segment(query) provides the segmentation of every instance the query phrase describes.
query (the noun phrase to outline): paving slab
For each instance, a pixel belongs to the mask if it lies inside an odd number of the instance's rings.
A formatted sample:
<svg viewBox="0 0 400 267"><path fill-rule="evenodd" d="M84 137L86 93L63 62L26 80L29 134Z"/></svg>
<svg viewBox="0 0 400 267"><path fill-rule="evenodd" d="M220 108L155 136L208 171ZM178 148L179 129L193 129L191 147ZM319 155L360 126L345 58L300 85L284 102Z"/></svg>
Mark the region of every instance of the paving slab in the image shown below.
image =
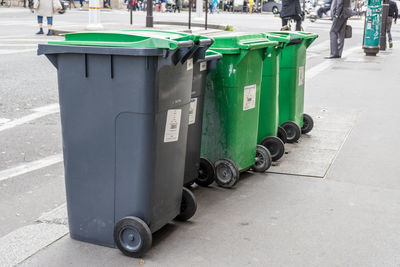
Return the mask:
<svg viewBox="0 0 400 267"><path fill-rule="evenodd" d="M314 118L314 129L308 134L302 135L298 143L290 144L285 144L285 154L279 161L275 162L268 172L275 173L285 174L306 176L318 178L324 178L328 170L332 164L335 158L350 132L357 118L357 111L353 110L347 110L320 108L309 108L305 111Z"/></svg>

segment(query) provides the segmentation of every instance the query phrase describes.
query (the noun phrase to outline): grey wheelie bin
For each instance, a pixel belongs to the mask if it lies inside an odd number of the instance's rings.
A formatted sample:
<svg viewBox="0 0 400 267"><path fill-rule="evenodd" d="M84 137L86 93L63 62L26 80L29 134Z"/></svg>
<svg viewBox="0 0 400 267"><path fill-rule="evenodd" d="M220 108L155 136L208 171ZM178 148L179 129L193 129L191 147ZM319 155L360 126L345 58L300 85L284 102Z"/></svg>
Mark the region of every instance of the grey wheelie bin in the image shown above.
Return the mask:
<svg viewBox="0 0 400 267"><path fill-rule="evenodd" d="M189 116L189 126L187 144L187 148L185 168L185 175L184 182L185 186L189 186L194 182L199 185L204 186L210 185L214 180L215 172L213 163L207 159L200 157L201 151L202 125L203 120L204 98L207 74L210 70L215 69L217 62L222 56L221 54L210 50L208 50L205 57L201 56L195 56L195 60L193 72L193 80ZM203 52L204 50L199 49L197 54Z"/></svg>
<svg viewBox="0 0 400 267"><path fill-rule="evenodd" d="M189 123L185 166L184 185L188 186L195 182L200 185L205 186L211 184L214 180L214 164L205 158L200 158L201 146L201 137L203 114L204 93L205 89L206 78L209 70L215 68L217 60L223 56L219 53L207 50L213 43L213 39L203 36L188 33L159 30L128 30L129 33L142 36L162 38L172 40L192 40L195 44L192 50L193 64L193 79L189 115Z"/></svg>
<svg viewBox="0 0 400 267"><path fill-rule="evenodd" d="M192 193L183 187L186 147L193 72L193 52L194 42L188 39L179 41L160 38L139 36L125 32L101 33L71 33L65 36L65 41L51 42L45 45L39 45L38 54L45 54L58 70L59 97L62 129L66 188L70 235L74 239L111 247L118 247L124 254L134 257L141 257L151 246L153 233L173 219L187 220L196 212L196 202Z"/></svg>

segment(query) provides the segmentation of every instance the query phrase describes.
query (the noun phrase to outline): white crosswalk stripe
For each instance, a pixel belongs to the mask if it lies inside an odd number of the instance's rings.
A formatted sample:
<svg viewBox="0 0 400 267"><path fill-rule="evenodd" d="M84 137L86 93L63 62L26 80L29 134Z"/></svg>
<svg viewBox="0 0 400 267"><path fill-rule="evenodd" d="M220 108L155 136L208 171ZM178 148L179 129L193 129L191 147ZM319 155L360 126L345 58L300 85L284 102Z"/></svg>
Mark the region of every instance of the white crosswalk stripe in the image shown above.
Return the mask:
<svg viewBox="0 0 400 267"><path fill-rule="evenodd" d="M55 37L41 36L12 36L0 36L0 55L5 55L23 53L32 52L36 52L38 44L43 44L55 40L61 40L63 37L59 37L53 36Z"/></svg>

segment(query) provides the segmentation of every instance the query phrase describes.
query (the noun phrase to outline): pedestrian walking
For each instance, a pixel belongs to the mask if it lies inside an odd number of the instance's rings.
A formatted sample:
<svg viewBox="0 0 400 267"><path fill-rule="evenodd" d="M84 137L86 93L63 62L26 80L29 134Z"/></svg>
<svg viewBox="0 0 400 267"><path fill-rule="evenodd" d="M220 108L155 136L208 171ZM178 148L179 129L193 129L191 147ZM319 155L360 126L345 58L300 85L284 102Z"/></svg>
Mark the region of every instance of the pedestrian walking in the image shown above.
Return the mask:
<svg viewBox="0 0 400 267"><path fill-rule="evenodd" d="M52 24L53 26L53 16L54 12L56 12L61 9L61 3L57 0L35 0L34 3L34 7L33 5L34 10L37 15L37 21L40 29L39 30L36 34L44 34L43 27L43 17L47 17L47 24L48 30L47 35L53 35Z"/></svg>
<svg viewBox="0 0 400 267"><path fill-rule="evenodd" d="M345 33L346 26L348 18L351 17L352 13L350 0L333 0L331 6L332 25L330 32L330 50L331 48L330 56L326 57L328 59L337 58L341 58L344 45Z"/></svg>
<svg viewBox="0 0 400 267"><path fill-rule="evenodd" d="M163 14L166 10L166 0L161 0L161 12L163 12Z"/></svg>
<svg viewBox="0 0 400 267"><path fill-rule="evenodd" d="M287 25L290 19L292 19L296 21L296 31L301 31L302 12L299 0L282 0L282 6L280 14L281 20L282 18L282 29L280 30L288 30Z"/></svg>
<svg viewBox="0 0 400 267"><path fill-rule="evenodd" d="M389 3L389 11L387 19L386 30L388 36L389 48L392 48L393 46L391 31L392 21L395 25L397 23L398 11L398 9L396 4L394 1L390 0Z"/></svg>
<svg viewBox="0 0 400 267"><path fill-rule="evenodd" d="M219 13L218 4L219 4L218 0L212 0L212 6L213 12L215 12Z"/></svg>
<svg viewBox="0 0 400 267"><path fill-rule="evenodd" d="M177 10L179 14L180 12L181 0L176 0L174 11L174 14Z"/></svg>

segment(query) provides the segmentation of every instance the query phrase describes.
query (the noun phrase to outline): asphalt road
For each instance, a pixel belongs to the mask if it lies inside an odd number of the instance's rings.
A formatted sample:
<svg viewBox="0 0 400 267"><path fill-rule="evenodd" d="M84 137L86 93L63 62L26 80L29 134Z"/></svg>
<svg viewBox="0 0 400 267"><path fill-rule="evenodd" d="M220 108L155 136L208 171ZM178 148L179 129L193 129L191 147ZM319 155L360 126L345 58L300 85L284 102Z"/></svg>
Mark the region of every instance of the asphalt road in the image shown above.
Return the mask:
<svg viewBox="0 0 400 267"><path fill-rule="evenodd" d="M35 16L26 9L18 8L0 9L0 83L0 238L24 226L33 224L40 215L65 203L65 194L63 168L61 160L62 146L59 114L57 110L58 95L56 70L45 57L36 55L37 44L61 38L53 36L38 36L34 34L38 29L35 20ZM329 35L330 21L319 21L312 23L305 21L304 26L306 31L318 33L320 36L308 52L307 70L313 70L313 79L307 82L306 105L321 108L329 107L336 108L349 112L355 111L361 113L358 123L336 159L326 177L327 184L322 184L311 179L272 174L269 183L280 183L292 190L302 190L309 186L315 186L320 195L328 194L330 199L351 197L354 186L371 186L368 190L356 195L364 200L368 198L368 192L380 192L376 199L390 202L382 205L384 211L381 219L397 230L392 220L398 219L400 198L392 190L400 190L398 156L399 143L386 141L383 133L370 135L379 129L384 129L390 138L396 139L399 130L396 104L399 93L395 91L394 85L399 83L399 74L383 81L371 78L378 73L375 66L390 71L398 65L389 55L386 59L382 57L366 62L356 63L363 55L359 53L348 60L348 64L327 63L323 57L329 54ZM280 19L271 15L257 14L217 14L209 16L210 23L231 25L238 31L250 32L280 30ZM88 19L86 11L72 10L63 15L55 15L55 26L85 25ZM102 13L102 22L106 25L129 23L128 12L120 9ZM361 45L363 21L359 20L352 20L353 38L345 41L345 50L353 51ZM178 14L155 14L155 20L186 21L187 13ZM292 257L293 261L281 259L285 266L299 266L300 258ZM145 13L135 13L135 25L144 25ZM374 220L373 212L379 212L379 203L372 202L374 209L364 218ZM391 236L389 242L396 248L400 248L398 236ZM332 77L334 71L344 71L352 75ZM386 98L377 98L374 88L384 92ZM393 258L387 259L390 264L400 264L394 254ZM400 32L396 27L393 34L394 38L400 38ZM360 259L370 250L366 250L359 254L356 259ZM273 258L273 264L280 265L279 258ZM200 221L206 219L204 211L199 216ZM245 212L249 207L241 204L241 211ZM353 225L362 222L362 218L351 222ZM383 232L377 239L382 239L389 232ZM40 260L34 260L32 264L40 265ZM346 211L341 217L352 216ZM210 205L207 201L203 199L201 204ZM347 265L339 260L337 264L342 266ZM218 209L214 208L212 212L217 215ZM333 235L331 239L327 237L326 242L334 240ZM374 110L374 106L380 107L380 111ZM230 197L231 193L225 193L224 197ZM229 263L225 261L218 261L223 265ZM258 187L267 187L257 182ZM289 245L283 241L280 246ZM362 261L354 260L354 265ZM338 255L346 254L342 250ZM322 222L327 223L330 217ZM358 242L350 242L353 246ZM361 208L368 209L368 205ZM362 236L363 232L357 233Z"/></svg>

